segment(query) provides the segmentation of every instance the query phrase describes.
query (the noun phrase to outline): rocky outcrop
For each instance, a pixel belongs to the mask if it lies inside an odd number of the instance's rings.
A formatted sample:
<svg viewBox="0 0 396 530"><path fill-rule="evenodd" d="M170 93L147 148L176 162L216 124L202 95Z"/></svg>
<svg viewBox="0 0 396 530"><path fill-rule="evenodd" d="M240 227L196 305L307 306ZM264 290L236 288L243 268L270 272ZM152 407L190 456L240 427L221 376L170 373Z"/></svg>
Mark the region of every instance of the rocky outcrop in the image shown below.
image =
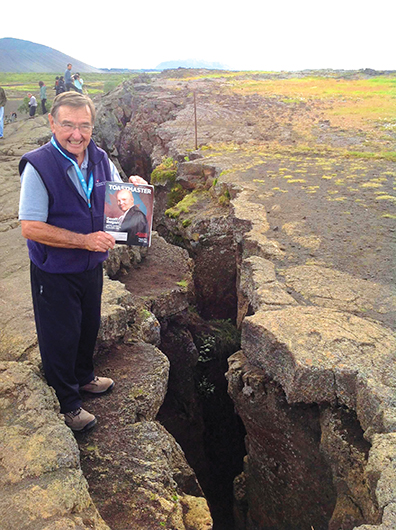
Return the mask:
<svg viewBox="0 0 396 530"><path fill-rule="evenodd" d="M124 264L118 272L128 288L118 281L108 282L104 288L102 326L98 341L97 369L103 373L110 373L117 382L117 389L109 399L90 401L89 408L103 423L102 428L91 433L87 442L81 440L82 467L90 485L95 504L114 530L125 528L143 529L165 524L181 530L194 529L198 530L211 529L212 521L208 506L192 469L188 464L180 447L166 430L155 420L166 395L168 386L169 360L156 346L160 346L160 320L167 319L184 311L192 300L191 283L191 263L185 250L171 247L154 232L151 246L144 259L134 261L131 274L124 275ZM98 470L107 480L98 482ZM157 284L157 269L163 274ZM117 436L109 435L113 429ZM102 429L110 429L105 435ZM112 262L119 261L111 257Z"/></svg>
<svg viewBox="0 0 396 530"><path fill-rule="evenodd" d="M229 392L244 423L247 433L246 447L248 455L245 459L243 477L244 487L239 486L237 509L240 528L275 528L279 529L302 528L324 528L333 511L336 496L331 478L331 472L319 448L320 432L320 416L318 407L301 404L294 407L289 405L281 386L259 369L253 366L241 351L229 358L230 368L228 374ZM247 503L248 509L243 511L243 503Z"/></svg>
<svg viewBox="0 0 396 530"><path fill-rule="evenodd" d="M242 328L242 351L231 357L228 375L229 391L247 431L245 469L235 483L237 529L305 528L351 529L366 522L380 524L385 505L381 504L374 484L367 479L375 449L370 449L375 433L394 432L393 375L395 337L390 329L367 316L391 318L395 307L394 297L388 289L330 268L317 265L285 266L286 256L284 249L268 237L269 229L266 212L260 204L252 203L252 193L245 189L232 202L232 214L225 214L232 223L221 233L233 235L232 258L237 276L238 321ZM182 175L181 184L190 194L159 218L157 227L170 238L176 234L179 242L197 259L211 228L208 218L220 226L215 206L219 196L214 188L205 194L204 182L196 180L204 161L187 164L192 175L189 187L184 184L186 169L181 163L175 181ZM216 233L218 244L211 262L224 257L220 234ZM219 277L208 267L218 283L229 277L223 265ZM159 193L170 194L162 182L157 188ZM209 289L212 303L215 289ZM192 234L199 234L194 245ZM197 291L205 292L197 282Z"/></svg>
<svg viewBox="0 0 396 530"><path fill-rule="evenodd" d="M116 98L133 101L139 89L148 95L146 102L129 105L136 113L120 111L111 146L115 155L126 162L128 151L145 144L153 166L160 164L162 156L172 156L180 163L174 180L157 183L160 211L156 221L159 234L187 249L196 262L194 281L201 311L207 315L226 314L225 308L231 306L242 331L242 351L231 357L228 375L229 391L246 428L247 455L243 474L235 482L237 527L245 530L277 528L325 528L351 530L355 527L394 528L393 470L394 450L392 439L395 430L394 367L395 338L390 326L395 307L393 288L355 276L313 258L323 242L323 237L311 231L305 219L284 220L280 229L291 241L289 249L274 236L280 231L268 218L276 219L280 206L275 204L268 212L264 204L276 191L289 191L277 188L263 190L258 183L272 180L274 168L279 169L278 153L267 159L266 147L275 139L281 147L298 142L299 130L293 124L301 109L305 109L304 120L314 125L313 109L302 102L290 106L276 96L269 100L256 94L244 97L219 90L219 94L208 81L188 82L199 87L200 139L205 144L225 142L225 147L191 162L183 163L187 148L193 148L193 134L182 125L193 107L184 89L191 88L179 80L167 80L162 86L140 87L134 92L126 85ZM351 145L343 134L335 135L330 131L325 140L335 147ZM151 125L146 118L154 98L161 110ZM104 108L111 108L110 97L102 100ZM259 142L262 152L248 150ZM326 130L319 121L322 142ZM307 259L298 265L298 252ZM133 167L139 167L131 156ZM202 168L215 168L211 173ZM169 105L176 101L179 107Z"/></svg>
<svg viewBox="0 0 396 530"><path fill-rule="evenodd" d="M215 168L196 161L179 164L175 182L165 176L156 186L156 229L166 239L187 249L194 262L193 276L198 308L204 318L235 318L236 298L235 286L236 280L236 269L234 229L228 210L229 196L228 191L216 185ZM187 195L172 208L172 187L176 182Z"/></svg>
<svg viewBox="0 0 396 530"><path fill-rule="evenodd" d="M395 527L392 486L386 487L382 478L387 474L390 485L395 481L388 464L395 459L393 436L396 429L394 392L395 338L392 330L366 316L387 317L395 310L394 294L384 287L331 269L318 266L283 267L276 271L277 253L271 257L261 252L257 228L263 226L259 216L252 219L247 236L249 243L243 240L238 287L239 316L242 323L242 351L229 358L229 391L244 422L247 432L247 452L244 473L235 481L237 529L275 528L281 529L313 527L334 529L371 528L391 528ZM242 193L233 203L236 223L246 222L243 212L250 205Z"/></svg>
<svg viewBox="0 0 396 530"><path fill-rule="evenodd" d="M102 421L102 428L107 430L104 436L102 430L98 429L80 443L83 471L88 480L97 508L113 529L129 527L134 529L153 528L163 523L183 530L189 528L186 521L190 519L191 528L208 529L212 527L212 521L202 491L192 470L179 446L172 437L155 419L166 394L169 368L169 361L162 352L150 344L136 342L126 346L120 345L109 354L103 353L97 360L98 369L109 371L117 382L117 392L113 392L111 399L91 401L90 408Z"/></svg>
<svg viewBox="0 0 396 530"><path fill-rule="evenodd" d="M395 306L394 294L377 283L363 280L321 264L293 265L282 246L272 237L266 211L255 193L234 170L231 180L219 172L227 167L227 156L211 159L180 163L175 177L155 184L160 210L156 212L156 226L162 235L187 249L195 262L195 284L200 309L205 316L204 298L211 309L233 305L237 299L237 321L242 330L242 357L231 357L228 375L229 390L247 430L247 455L245 471L236 484L238 503L237 518L241 529L291 528L296 520L314 527L350 529L365 522L380 523L386 506L379 501L375 485L367 486L367 474L375 449L369 447L375 436L394 432L393 372L395 337L386 324L393 317ZM322 243L314 234L304 234L304 223L284 224L285 233L297 244L313 252ZM218 167L211 175L218 175L207 187L204 167ZM171 197L177 183L183 192L179 198ZM272 492L263 500L262 491ZM168 142L168 153L172 153L172 146ZM234 277L237 288L234 293Z"/></svg>
<svg viewBox="0 0 396 530"><path fill-rule="evenodd" d="M0 423L1 435L0 439L1 481L2 496L0 501L1 527L5 530L23 529L38 530L53 528L89 529L105 530L109 528L104 522L97 511L88 492L88 484L81 471L78 448L72 434L60 417L58 404L54 394L42 378L37 369L30 364L22 362L1 362L0 367Z"/></svg>
<svg viewBox="0 0 396 530"><path fill-rule="evenodd" d="M284 271L285 286L302 296L306 301L320 307L326 307L359 315L365 317L369 316L381 321L381 316L387 315L388 319L395 322L396 310L396 291L386 286L370 281L354 277L348 274L330 268L313 265L291 267Z"/></svg>
<svg viewBox="0 0 396 530"><path fill-rule="evenodd" d="M168 150L163 146L170 140L171 135L161 130L161 125L166 122L172 122L184 107L188 89L186 87L178 91L167 90L160 86L146 83L136 83L128 81L118 87L108 95L101 98L97 116L97 126L95 130L95 140L118 161L126 174L150 175L153 164L157 165Z"/></svg>

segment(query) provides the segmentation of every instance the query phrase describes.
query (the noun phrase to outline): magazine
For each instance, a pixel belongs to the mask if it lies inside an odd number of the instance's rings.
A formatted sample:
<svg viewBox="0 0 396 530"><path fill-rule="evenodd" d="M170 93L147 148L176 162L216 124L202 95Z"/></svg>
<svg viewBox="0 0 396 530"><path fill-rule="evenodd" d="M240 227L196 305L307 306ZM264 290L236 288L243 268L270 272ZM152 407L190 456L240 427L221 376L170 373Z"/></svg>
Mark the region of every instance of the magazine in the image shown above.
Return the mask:
<svg viewBox="0 0 396 530"><path fill-rule="evenodd" d="M151 245L152 220L153 216L153 205L154 187L150 185L135 185L131 183L115 182L106 182L106 189L104 213L104 231L112 235L118 244L134 245L147 247Z"/></svg>

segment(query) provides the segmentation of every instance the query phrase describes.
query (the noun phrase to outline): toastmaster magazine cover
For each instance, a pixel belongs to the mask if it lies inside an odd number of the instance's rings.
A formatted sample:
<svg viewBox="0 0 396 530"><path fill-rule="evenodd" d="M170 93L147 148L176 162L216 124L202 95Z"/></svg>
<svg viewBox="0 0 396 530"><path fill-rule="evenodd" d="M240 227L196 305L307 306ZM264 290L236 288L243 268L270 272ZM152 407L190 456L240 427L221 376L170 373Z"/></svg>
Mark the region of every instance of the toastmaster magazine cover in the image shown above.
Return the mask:
<svg viewBox="0 0 396 530"><path fill-rule="evenodd" d="M152 223L153 213L153 202L154 188L150 185L135 185L130 183L112 182L106 182L106 192L104 214L104 231L112 235L118 244L136 245L146 247L150 246L151 242Z"/></svg>

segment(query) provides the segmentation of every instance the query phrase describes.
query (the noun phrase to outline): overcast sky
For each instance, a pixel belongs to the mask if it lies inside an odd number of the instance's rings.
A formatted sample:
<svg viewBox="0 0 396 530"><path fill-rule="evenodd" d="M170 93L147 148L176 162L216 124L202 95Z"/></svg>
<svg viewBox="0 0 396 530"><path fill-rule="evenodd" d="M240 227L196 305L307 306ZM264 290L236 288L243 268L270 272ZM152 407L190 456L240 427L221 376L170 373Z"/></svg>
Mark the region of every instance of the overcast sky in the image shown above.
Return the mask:
<svg viewBox="0 0 396 530"><path fill-rule="evenodd" d="M2 5L0 36L18 38L49 46L74 58L99 68L129 68L133 69L154 68L163 61L195 58L211 62L219 62L234 70L295 70L313 68L354 69L367 68L396 70L395 7L395 0L329 0L241 0L237 2L218 0L201 0L197 2L174 0L158 2L106 2L102 4L90 0L71 2L54 1L45 3L31 2L24 7L20 3L9 0Z"/></svg>

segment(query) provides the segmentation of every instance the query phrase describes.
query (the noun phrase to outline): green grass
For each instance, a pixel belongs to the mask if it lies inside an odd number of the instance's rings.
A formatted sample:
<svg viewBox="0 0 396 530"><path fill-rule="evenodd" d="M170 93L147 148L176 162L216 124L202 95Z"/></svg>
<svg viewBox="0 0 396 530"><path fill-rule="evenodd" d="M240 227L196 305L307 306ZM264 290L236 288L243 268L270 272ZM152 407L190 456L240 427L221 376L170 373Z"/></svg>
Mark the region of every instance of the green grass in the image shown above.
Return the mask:
<svg viewBox="0 0 396 530"><path fill-rule="evenodd" d="M351 158L374 159L383 159L391 161L396 162L396 152L392 151L386 152L375 152L377 153L370 152L352 151L348 151L344 154L347 158Z"/></svg>
<svg viewBox="0 0 396 530"><path fill-rule="evenodd" d="M8 73L0 72L0 84L6 92L7 97L11 98L21 98L30 92L39 94L39 81L43 81L47 87L48 97L52 96L51 90L53 89L56 76L64 75L64 72L46 73ZM89 94L93 95L99 93L104 93L114 88L126 80L137 76L139 74L111 73L85 73L81 75L84 81L84 85ZM52 93L55 95L55 91Z"/></svg>

